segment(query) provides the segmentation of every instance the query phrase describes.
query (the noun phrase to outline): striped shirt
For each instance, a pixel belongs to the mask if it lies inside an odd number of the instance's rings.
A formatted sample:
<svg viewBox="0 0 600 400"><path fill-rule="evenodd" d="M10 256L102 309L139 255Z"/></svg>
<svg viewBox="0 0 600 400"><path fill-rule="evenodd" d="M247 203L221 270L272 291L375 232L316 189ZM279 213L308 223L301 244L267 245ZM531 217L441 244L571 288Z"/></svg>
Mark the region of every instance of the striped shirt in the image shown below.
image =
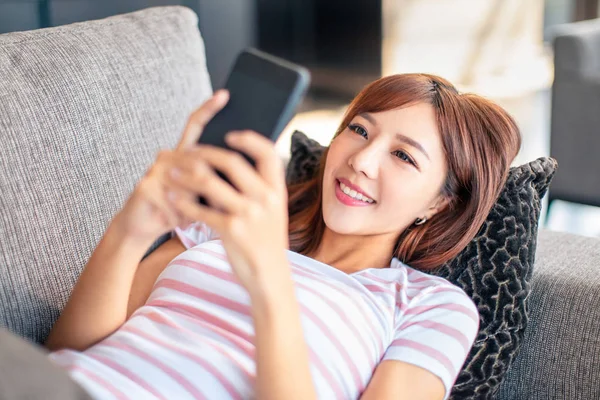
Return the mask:
<svg viewBox="0 0 600 400"><path fill-rule="evenodd" d="M245 399L253 397L253 387L256 375L254 335L249 296L232 272L222 243L206 224L194 223L184 228L176 228L172 235L177 235L187 249L171 261L157 279L147 301L113 334L82 352L66 349L51 353L50 359L67 370L93 397L101 399ZM287 251L301 311L301 324L309 350L311 374L320 399L358 399L368 384L378 363L384 360L398 360L424 368L440 378L445 387L447 397L473 343L479 326L477 307L462 290L443 279L417 271L393 258L388 268L370 268L349 274L296 252Z"/></svg>

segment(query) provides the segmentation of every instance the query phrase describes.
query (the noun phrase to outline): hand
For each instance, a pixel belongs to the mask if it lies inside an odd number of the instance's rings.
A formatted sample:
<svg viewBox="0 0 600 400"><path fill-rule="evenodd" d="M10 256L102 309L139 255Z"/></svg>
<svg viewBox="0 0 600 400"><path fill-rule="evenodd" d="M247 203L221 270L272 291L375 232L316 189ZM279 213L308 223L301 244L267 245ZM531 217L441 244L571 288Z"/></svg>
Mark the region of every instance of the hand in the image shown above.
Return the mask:
<svg viewBox="0 0 600 400"><path fill-rule="evenodd" d="M242 156L236 152L208 145L199 145L186 149L183 156L178 159L179 173L172 177L172 185L186 192L194 191L206 198L211 207L204 206L191 197L178 196L171 201L179 214L185 218L202 221L209 225L219 234L233 270L251 295L268 279L276 279L290 272L285 251L289 246L287 196L284 167L272 141L253 131L229 132L226 137L227 145L248 155L256 164L256 169ZM220 178L213 170L219 170L229 179L231 185Z"/></svg>
<svg viewBox="0 0 600 400"><path fill-rule="evenodd" d="M193 222L180 214L176 208L167 200L167 195L170 188L168 174L178 162L185 149L193 146L198 140L205 126L225 105L230 97L227 91L218 91L190 116L183 134L175 150L161 150L158 154L156 160L139 182L121 210L115 217L112 222L121 232L125 236L144 246L150 246L160 235L173 229L177 226ZM193 192L179 192L178 196L191 198L195 197Z"/></svg>

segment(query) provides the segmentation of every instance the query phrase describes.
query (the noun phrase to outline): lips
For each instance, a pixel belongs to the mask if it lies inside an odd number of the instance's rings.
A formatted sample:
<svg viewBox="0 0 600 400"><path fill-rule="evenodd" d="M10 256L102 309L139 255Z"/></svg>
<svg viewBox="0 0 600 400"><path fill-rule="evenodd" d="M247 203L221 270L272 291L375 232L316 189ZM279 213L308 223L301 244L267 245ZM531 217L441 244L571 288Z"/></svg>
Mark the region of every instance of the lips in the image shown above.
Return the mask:
<svg viewBox="0 0 600 400"><path fill-rule="evenodd" d="M365 191L357 185L353 184L348 180L344 178L337 178L337 182L338 181L344 184L344 185L368 198L372 199L376 202L373 196L372 196Z"/></svg>

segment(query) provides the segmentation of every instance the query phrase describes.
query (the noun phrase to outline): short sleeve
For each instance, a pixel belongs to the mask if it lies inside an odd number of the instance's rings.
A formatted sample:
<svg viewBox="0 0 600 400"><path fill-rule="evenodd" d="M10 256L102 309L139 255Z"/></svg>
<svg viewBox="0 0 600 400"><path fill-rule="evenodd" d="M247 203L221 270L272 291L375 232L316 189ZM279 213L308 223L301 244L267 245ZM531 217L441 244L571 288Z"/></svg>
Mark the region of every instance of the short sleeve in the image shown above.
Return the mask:
<svg viewBox="0 0 600 400"><path fill-rule="evenodd" d="M384 355L383 360L398 360L418 366L431 372L442 380L446 391L443 399L447 399L473 344L479 329L479 315L475 305L462 289L449 284L431 287L424 290L413 298L403 310L399 312L392 341Z"/></svg>
<svg viewBox="0 0 600 400"><path fill-rule="evenodd" d="M207 225L201 222L194 222L186 226L177 226L171 233L171 238L177 236L185 247L188 249L207 241L217 239L218 235Z"/></svg>

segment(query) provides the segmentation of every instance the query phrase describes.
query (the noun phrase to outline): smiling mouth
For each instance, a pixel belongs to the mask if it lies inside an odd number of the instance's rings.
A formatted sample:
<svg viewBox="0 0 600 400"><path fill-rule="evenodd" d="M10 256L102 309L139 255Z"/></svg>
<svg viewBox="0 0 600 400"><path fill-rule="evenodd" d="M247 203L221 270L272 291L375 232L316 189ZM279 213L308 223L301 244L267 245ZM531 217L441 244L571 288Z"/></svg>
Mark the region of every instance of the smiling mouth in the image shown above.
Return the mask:
<svg viewBox="0 0 600 400"><path fill-rule="evenodd" d="M343 183L336 179L336 185L335 192L336 196L343 204L356 206L357 205L364 206L371 205L376 203L376 201L357 192L353 190L348 187Z"/></svg>

